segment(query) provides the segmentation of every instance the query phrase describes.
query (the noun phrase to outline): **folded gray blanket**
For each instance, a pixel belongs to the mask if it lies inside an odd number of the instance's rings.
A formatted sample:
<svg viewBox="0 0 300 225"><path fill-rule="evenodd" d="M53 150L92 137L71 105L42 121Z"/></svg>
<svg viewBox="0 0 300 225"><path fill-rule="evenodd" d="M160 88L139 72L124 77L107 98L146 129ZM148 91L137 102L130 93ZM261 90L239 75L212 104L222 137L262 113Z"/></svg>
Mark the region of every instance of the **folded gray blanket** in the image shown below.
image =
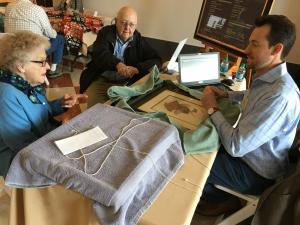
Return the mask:
<svg viewBox="0 0 300 225"><path fill-rule="evenodd" d="M107 105L98 104L94 106L20 151L14 159L9 170L6 180L6 185L17 187L42 187L59 183L80 193L95 201L94 208L101 224L114 224L119 225L136 224L143 213L150 205L170 179L183 164L183 152L176 128L166 123L142 117L133 113ZM81 150L85 153L94 152L83 159L69 159L81 156L81 152L77 151L68 155L68 157L64 156L55 145L54 141L74 135L74 131L82 132L98 125L104 132L108 138ZM118 142L114 149L109 145L97 151L93 152L97 148L117 140ZM123 128L125 134L119 139ZM94 175L88 175L94 173L101 167L100 171Z"/></svg>

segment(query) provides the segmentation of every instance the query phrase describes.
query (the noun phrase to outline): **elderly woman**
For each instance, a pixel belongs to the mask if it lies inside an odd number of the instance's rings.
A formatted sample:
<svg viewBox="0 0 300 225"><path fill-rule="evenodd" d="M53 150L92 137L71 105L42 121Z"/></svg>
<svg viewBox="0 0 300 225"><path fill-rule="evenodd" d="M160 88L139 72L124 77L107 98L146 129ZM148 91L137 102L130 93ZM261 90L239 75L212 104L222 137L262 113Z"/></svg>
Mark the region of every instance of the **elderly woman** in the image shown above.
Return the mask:
<svg viewBox="0 0 300 225"><path fill-rule="evenodd" d="M0 46L0 141L0 175L5 177L12 160L19 150L36 140L57 127L60 124L52 118L62 113L68 108L72 107L76 102L78 98L86 98L86 95L66 94L63 98L52 101L47 100L43 86L45 80L46 72L49 68L46 58L45 50L50 47L50 42L44 37L27 31L23 31L7 35L1 39Z"/></svg>

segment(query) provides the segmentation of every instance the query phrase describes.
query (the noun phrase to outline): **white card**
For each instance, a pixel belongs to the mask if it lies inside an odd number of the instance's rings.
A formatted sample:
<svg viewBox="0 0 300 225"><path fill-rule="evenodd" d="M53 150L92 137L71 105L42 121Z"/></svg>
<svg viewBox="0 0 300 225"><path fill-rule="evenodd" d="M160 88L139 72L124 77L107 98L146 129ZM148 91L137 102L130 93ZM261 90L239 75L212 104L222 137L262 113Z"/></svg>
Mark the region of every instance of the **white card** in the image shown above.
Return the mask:
<svg viewBox="0 0 300 225"><path fill-rule="evenodd" d="M107 137L103 131L97 126L97 127L91 129L76 135L63 139L55 141L56 146L57 146L64 155L71 153L78 150L89 146L103 140L107 138Z"/></svg>

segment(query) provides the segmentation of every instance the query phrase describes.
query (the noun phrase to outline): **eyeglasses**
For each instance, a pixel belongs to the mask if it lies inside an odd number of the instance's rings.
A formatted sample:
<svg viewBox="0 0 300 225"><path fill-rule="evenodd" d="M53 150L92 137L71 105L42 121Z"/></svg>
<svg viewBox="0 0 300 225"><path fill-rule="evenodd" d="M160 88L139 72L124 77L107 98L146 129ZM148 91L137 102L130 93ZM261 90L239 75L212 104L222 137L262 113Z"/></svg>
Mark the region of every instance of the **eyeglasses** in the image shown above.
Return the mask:
<svg viewBox="0 0 300 225"><path fill-rule="evenodd" d="M133 28L137 25L135 24L134 23L123 20L124 21L120 21L120 23L122 27L125 27L130 26L128 27Z"/></svg>
<svg viewBox="0 0 300 225"><path fill-rule="evenodd" d="M41 64L42 67L45 67L47 63L47 60L39 61L32 60L29 62Z"/></svg>

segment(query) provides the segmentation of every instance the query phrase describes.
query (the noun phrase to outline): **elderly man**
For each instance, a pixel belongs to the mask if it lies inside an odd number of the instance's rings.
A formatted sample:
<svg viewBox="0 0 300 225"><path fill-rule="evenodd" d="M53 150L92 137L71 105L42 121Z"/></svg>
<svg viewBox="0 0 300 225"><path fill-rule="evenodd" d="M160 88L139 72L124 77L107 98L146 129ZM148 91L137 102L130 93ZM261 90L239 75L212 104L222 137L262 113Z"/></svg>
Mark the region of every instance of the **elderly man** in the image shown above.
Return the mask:
<svg viewBox="0 0 300 225"><path fill-rule="evenodd" d="M62 35L58 35L56 31L52 27L46 14L43 8L35 4L36 0L16 0L18 1L9 4L6 8L5 16L4 27L6 33L12 33L18 31L24 30L33 32L45 36L50 40L51 46L47 51L47 55L53 54L52 64L48 73L48 78L52 78L62 75L57 72L57 66L62 60L64 48L64 38Z"/></svg>
<svg viewBox="0 0 300 225"><path fill-rule="evenodd" d="M107 94L107 90L110 86L117 85L123 85L130 81L136 80L147 73L155 64L159 66L161 65L161 59L154 49L151 47L136 29L137 23L137 12L132 8L127 6L120 9L115 20L115 25L107 26L101 29L93 46L93 50L92 61L88 64L87 69L82 72L80 79L80 90L82 94L87 88L87 93L89 97L88 106L89 107L99 102L104 102L108 100Z"/></svg>
<svg viewBox="0 0 300 225"><path fill-rule="evenodd" d="M285 173L288 165L288 152L294 139L299 118L300 106L299 90L288 72L283 58L288 54L296 39L295 26L287 17L279 15L269 15L258 18L255 22L255 28L250 37L248 46L245 51L248 57L247 61L248 67L255 70L253 82L249 90L242 92L225 92L215 87L206 87L204 93L203 104L217 129L222 143L222 147L217 156L212 168L203 192L202 201L198 208L199 213L206 215L217 215L238 207L238 200L229 199L225 194L214 187L215 183L243 193L258 195L275 182L275 180ZM238 124L235 129L230 125L219 110L216 100L218 96L227 97L233 100L241 101L242 114Z"/></svg>

